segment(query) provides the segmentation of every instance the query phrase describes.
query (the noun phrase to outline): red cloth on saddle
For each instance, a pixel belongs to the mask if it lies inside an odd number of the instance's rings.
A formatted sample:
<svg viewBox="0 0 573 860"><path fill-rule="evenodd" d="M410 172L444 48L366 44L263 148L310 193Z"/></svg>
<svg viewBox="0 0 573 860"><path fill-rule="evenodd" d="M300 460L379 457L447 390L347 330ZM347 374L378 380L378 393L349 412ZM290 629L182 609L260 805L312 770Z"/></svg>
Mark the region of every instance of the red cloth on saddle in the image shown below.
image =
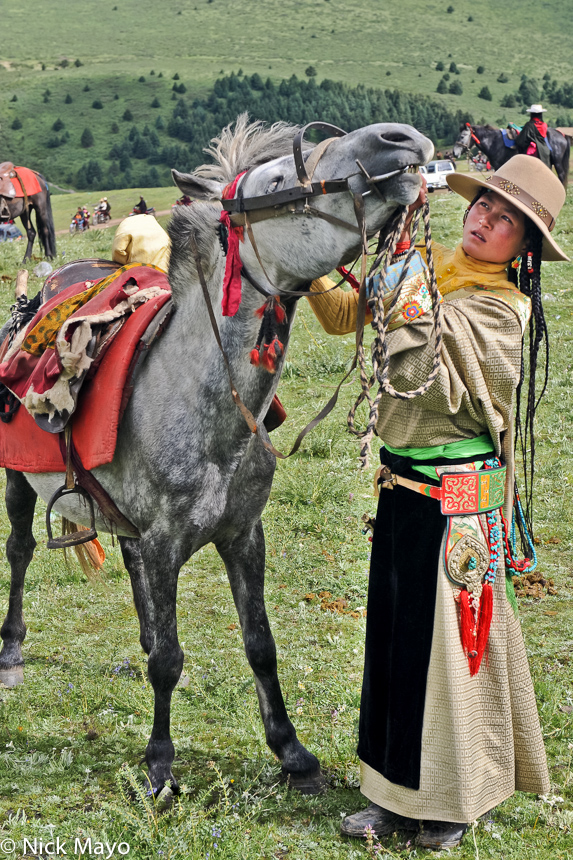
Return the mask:
<svg viewBox="0 0 573 860"><path fill-rule="evenodd" d="M137 282L148 280L165 287L160 295L141 305L130 315L107 349L93 377L84 382L77 407L70 421L74 445L86 469L90 470L113 459L121 413L125 407L124 392L132 359L142 336L158 311L171 297L167 276L156 269L137 267ZM21 406L10 423L0 423L0 465L20 471L37 472L60 472L65 470L59 443L59 435L41 430L26 409ZM45 304L48 309L78 290L78 285L73 285ZM132 268L126 275L131 276L135 274Z"/></svg>
<svg viewBox="0 0 573 860"><path fill-rule="evenodd" d="M35 172L28 168L18 166L14 168L18 172L18 176L23 182L26 190L26 194L29 196L39 193L43 190L41 185ZM17 177L12 177L11 180L16 192L16 197L24 197L24 192L20 182Z"/></svg>

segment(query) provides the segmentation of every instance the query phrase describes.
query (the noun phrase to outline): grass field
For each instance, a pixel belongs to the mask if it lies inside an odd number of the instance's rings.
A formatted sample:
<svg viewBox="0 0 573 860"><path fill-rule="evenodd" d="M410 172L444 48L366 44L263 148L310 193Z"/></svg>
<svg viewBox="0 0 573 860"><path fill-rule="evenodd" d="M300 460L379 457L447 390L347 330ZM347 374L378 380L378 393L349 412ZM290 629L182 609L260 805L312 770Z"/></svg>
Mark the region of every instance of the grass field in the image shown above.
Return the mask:
<svg viewBox="0 0 573 860"><path fill-rule="evenodd" d="M279 467L264 519L267 539L267 604L277 644L281 680L288 707L302 741L319 756L330 787L326 796L302 798L278 784L279 766L265 744L256 696L222 563L211 546L196 554L182 570L179 589L178 632L185 654L186 683L174 692L172 730L177 752L174 768L184 788L182 797L165 812L141 792L130 802L125 789L136 785L151 723L153 705L128 582L117 547L104 537L107 558L103 577L88 583L76 567L45 548L44 507L39 504L34 528L39 545L28 573L25 604L28 633L25 644L26 684L0 693L0 839L67 840L70 855L76 840L130 844L130 858L178 858L356 860L369 856L365 845L338 836L340 817L362 807L355 751L365 624L361 614L366 602L369 544L361 532L361 514L374 511L370 473L356 472L357 445L345 431L345 413L357 388L357 381L343 393L341 406L305 442L302 453ZM536 514L541 572L555 580L557 595L540 600L520 599L520 611L549 759L553 789L546 799L518 793L477 824L454 855L462 860L573 860L573 663L571 659L573 620L573 500L572 387L573 347L572 264L544 264L544 300L552 347L550 386L539 416ZM352 337L328 338L303 299L279 392L289 416L272 440L284 450L335 385L353 352ZM434 194L431 200L434 237L452 245L459 238L463 203L452 194ZM66 259L109 255L111 230L60 238L59 249ZM0 317L6 317L21 251L15 244L0 247ZM569 198L555 234L557 241L573 256L573 204ZM345 600L356 616L321 610L319 599L307 600L304 596L324 592ZM438 856L389 839L381 859ZM0 556L0 617L7 606L9 574L4 556ZM0 519L1 546L8 534L5 514ZM32 276L32 294L40 285Z"/></svg>
<svg viewBox="0 0 573 860"><path fill-rule="evenodd" d="M500 108L501 97L517 90L523 72L541 81L546 72L561 83L569 81L573 36L570 26L572 1L486 0L477 6L469 0L457 0L448 14L448 3L408 0L398 10L379 0L192 0L161 4L148 0L105 0L93 5L70 0L4 0L1 11L6 34L0 66L0 157L26 163L60 184L73 187L78 168L90 159L104 162L114 142L119 141L134 123L141 132L146 125L152 129L159 115L165 123L172 112L172 78L176 73L187 88L187 98L208 93L218 75L240 70L278 81L295 73L302 79L309 65L315 67L317 83L326 78L381 88L390 87L443 100L450 108L466 110L476 118L500 124L521 120L519 109ZM460 72L450 76L462 85L462 95L438 95L435 90L442 74L434 69L439 61L447 71L453 61ZM94 133L94 146L83 150L79 141L86 127ZM66 144L52 148L47 142L69 134ZM485 84L491 89L491 102L477 96ZM546 116L552 124L563 109L552 107ZM161 128L157 133L161 146L173 142ZM169 182L166 166L158 166L159 182ZM134 162L134 176L149 168L145 162ZM21 130L11 129L15 118L23 124ZM58 119L64 125L58 133L52 129ZM133 113L133 120L123 121L126 109ZM496 80L504 72L506 83Z"/></svg>

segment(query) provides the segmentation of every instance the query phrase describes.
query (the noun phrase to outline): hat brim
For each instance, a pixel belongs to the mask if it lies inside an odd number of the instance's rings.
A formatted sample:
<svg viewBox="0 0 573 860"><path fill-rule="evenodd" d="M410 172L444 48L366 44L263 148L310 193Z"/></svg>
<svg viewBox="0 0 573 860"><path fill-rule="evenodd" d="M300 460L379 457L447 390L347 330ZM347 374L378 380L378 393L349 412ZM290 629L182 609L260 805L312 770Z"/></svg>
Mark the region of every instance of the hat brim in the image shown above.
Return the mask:
<svg viewBox="0 0 573 860"><path fill-rule="evenodd" d="M549 261L571 261L554 240L544 222L527 206L514 197L497 187L492 187L487 180L462 174L451 174L446 177L447 184L453 191L471 202L482 187L487 189L505 198L516 208L523 212L539 229L543 235L542 260Z"/></svg>

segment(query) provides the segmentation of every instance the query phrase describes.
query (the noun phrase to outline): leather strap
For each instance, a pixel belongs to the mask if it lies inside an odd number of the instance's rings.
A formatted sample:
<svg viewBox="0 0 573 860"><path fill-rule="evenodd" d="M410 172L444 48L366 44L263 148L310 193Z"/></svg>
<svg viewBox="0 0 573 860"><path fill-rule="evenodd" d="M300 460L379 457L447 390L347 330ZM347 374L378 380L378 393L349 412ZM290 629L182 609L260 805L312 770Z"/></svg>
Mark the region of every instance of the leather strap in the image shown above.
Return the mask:
<svg viewBox="0 0 573 860"><path fill-rule="evenodd" d="M308 123L302 127L296 135L293 141L293 155L298 178L301 185L306 188L311 187L311 180L307 173L302 150L302 145L305 134L307 130L312 129L328 132L335 137L339 137L346 136L347 132L336 126L331 124L318 121Z"/></svg>
<svg viewBox="0 0 573 860"><path fill-rule="evenodd" d="M358 301L356 339L357 348L350 368L338 385L330 399L315 417L298 435L293 446L288 454L284 454L276 449L274 445L260 436L259 428L253 415L240 398L234 383L228 358L224 350L207 285L201 263L199 251L195 236L191 234L190 243L210 321L213 332L224 362L230 385L232 397L251 431L257 434L263 447L277 458L282 460L287 459L298 450L305 436L327 416L336 405L341 388L357 366L359 344L361 345L365 326L366 304L366 278L364 277L366 268L366 257L364 252L362 264L362 275ZM361 228L364 243L366 235L364 212L364 203L361 195L355 195L355 209ZM306 293L289 293L288 296L306 295ZM257 286L258 291L263 292L261 288ZM243 276L245 271L243 266Z"/></svg>
<svg viewBox="0 0 573 860"><path fill-rule="evenodd" d="M123 531L130 537L139 538L140 534L136 526L131 523L119 509L91 471L86 470L73 443L71 432L66 436L67 429L59 434L59 442L62 455L67 465L67 472L71 467L75 473L78 485L88 493L94 499L105 519Z"/></svg>
<svg viewBox="0 0 573 860"><path fill-rule="evenodd" d="M24 202L27 211L30 205L25 185L23 180L18 173L16 167L14 167L13 172L20 184L23 192L24 198Z"/></svg>
<svg viewBox="0 0 573 860"><path fill-rule="evenodd" d="M245 198L239 195L235 197L221 201L223 209L231 214L254 210L267 209L272 212L275 207L280 207L313 196L319 196L325 194L336 193L348 191L348 179L335 179L333 180L324 180L313 183L309 182L307 186L302 187L298 185L263 195Z"/></svg>

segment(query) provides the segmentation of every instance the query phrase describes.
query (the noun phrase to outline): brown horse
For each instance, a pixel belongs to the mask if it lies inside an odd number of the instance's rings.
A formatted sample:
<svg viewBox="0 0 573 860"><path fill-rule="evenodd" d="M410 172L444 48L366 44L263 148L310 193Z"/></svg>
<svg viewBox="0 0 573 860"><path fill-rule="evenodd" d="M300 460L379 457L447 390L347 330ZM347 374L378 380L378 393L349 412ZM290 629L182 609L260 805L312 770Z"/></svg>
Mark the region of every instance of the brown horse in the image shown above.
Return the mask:
<svg viewBox="0 0 573 860"><path fill-rule="evenodd" d="M24 261L31 259L34 242L37 234L45 254L49 258L54 258L56 254L55 231L48 184L43 176L34 171L35 187L39 186L40 190L29 194L20 180L19 168L9 162L5 162L0 165L0 222L13 221L17 216L21 219L28 241ZM31 212L33 208L36 214L36 230L32 223ZM24 191L23 196L18 196L18 186ZM12 180L17 179L17 186Z"/></svg>

